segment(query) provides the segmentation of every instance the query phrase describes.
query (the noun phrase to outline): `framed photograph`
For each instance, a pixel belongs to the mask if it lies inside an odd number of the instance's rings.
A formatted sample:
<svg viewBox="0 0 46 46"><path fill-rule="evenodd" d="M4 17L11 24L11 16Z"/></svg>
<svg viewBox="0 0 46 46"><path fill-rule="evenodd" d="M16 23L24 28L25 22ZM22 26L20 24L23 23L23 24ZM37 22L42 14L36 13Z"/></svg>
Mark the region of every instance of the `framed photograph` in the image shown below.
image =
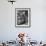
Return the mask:
<svg viewBox="0 0 46 46"><path fill-rule="evenodd" d="M15 26L18 27L30 27L31 25L31 9L29 8L15 8Z"/></svg>

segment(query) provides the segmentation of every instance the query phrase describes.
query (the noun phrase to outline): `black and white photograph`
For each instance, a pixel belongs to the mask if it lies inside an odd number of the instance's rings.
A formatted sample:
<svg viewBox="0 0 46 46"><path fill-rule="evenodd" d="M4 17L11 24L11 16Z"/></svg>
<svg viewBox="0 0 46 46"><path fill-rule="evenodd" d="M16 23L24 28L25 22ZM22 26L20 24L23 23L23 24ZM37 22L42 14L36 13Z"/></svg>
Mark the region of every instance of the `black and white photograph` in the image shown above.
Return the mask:
<svg viewBox="0 0 46 46"><path fill-rule="evenodd" d="M31 17L30 12L30 8L16 8L15 11L15 26L18 27L29 27L30 25L31 20L30 15Z"/></svg>

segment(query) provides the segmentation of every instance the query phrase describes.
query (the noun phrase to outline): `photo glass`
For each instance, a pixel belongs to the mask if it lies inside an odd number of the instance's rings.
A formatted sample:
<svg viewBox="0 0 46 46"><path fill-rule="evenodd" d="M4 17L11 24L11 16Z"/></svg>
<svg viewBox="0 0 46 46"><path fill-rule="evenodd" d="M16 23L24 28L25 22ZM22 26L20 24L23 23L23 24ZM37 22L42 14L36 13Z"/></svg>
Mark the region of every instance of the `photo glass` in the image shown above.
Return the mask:
<svg viewBox="0 0 46 46"><path fill-rule="evenodd" d="M16 8L15 11L16 11L15 15L16 13L15 18L15 26L18 27L29 27L30 25L30 20L31 22L30 17L30 8Z"/></svg>

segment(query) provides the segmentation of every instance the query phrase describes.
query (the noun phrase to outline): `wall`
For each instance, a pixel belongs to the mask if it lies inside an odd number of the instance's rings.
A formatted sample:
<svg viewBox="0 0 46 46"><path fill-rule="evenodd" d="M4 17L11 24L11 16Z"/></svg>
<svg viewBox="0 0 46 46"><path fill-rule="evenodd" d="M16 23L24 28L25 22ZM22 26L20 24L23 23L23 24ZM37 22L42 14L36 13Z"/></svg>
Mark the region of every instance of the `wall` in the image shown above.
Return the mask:
<svg viewBox="0 0 46 46"><path fill-rule="evenodd" d="M7 2L7 0L0 0L0 41L5 40L5 41L8 40L15 40L19 32L23 32L31 34L30 35L31 39L39 41L42 40L46 40L46 36L45 38L46 32L46 20L45 22L46 18L46 5L45 7L46 3L45 4L46 1L44 0L17 0L16 3L15 2L13 6L11 3ZM29 28L16 28L15 25L15 8L31 8L31 27Z"/></svg>

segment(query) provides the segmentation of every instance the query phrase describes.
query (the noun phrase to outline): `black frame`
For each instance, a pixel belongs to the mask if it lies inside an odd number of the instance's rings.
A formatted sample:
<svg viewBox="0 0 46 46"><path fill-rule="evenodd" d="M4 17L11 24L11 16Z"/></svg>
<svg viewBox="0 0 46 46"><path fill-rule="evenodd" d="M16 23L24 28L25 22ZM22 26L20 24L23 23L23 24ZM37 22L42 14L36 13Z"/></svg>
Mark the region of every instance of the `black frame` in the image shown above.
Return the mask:
<svg viewBox="0 0 46 46"><path fill-rule="evenodd" d="M15 27L22 28L27 28L31 27L31 9L29 8L15 8ZM17 15L16 11L18 10L22 10L20 9L25 10L27 10L25 9L29 10L28 17L29 15L29 22L28 20L29 25L25 26L26 25L23 26L22 24L21 26L16 24L17 20L16 17L17 19Z"/></svg>

